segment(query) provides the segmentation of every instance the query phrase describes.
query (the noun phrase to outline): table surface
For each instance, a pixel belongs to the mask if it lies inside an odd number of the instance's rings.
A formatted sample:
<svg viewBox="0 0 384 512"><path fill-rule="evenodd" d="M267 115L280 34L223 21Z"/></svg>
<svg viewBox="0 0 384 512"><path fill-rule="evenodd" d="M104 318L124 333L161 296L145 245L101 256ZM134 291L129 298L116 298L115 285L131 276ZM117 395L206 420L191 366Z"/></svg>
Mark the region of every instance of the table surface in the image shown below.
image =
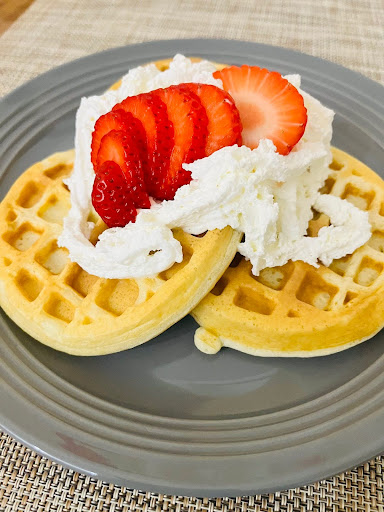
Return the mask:
<svg viewBox="0 0 384 512"><path fill-rule="evenodd" d="M5 95L19 85L49 69L74 59L112 47L158 39L205 37L248 40L290 48L341 64L384 84L384 0L212 0L134 0L0 0L0 96ZM64 468L32 451L3 433L0 439L0 510L7 512L63 511L121 511L136 510L147 512L164 510L177 511L275 511L384 511L383 488L384 457L379 457L351 471L309 486L268 495L231 498L205 499L146 493L102 482Z"/></svg>

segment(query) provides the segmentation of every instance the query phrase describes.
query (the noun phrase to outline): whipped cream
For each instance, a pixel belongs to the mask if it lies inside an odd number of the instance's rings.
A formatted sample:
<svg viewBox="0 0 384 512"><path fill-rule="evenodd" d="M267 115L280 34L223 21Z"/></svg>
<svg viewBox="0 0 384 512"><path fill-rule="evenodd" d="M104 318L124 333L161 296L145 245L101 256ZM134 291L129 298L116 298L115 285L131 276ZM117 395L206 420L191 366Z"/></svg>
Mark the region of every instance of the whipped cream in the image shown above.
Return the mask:
<svg viewBox="0 0 384 512"><path fill-rule="evenodd" d="M319 191L329 173L333 113L318 101L300 89L300 76L292 75L286 77L302 94L308 115L308 122L303 136L288 156L279 155L271 140L262 140L257 148L252 150L245 146L225 147L209 156L183 166L192 173L192 181L178 190L173 200L160 203L153 201L150 210L139 210L136 221L121 228L111 228L103 232L95 246L88 240L94 224L87 220L92 209L91 194L95 174L90 158L91 139L95 121L125 97L180 83L191 82L210 84L222 87L221 81L213 78L214 65L206 61L195 63L180 55L176 55L167 71L160 72L154 64L133 69L124 77L120 89L100 95L82 99L76 118L76 154L73 174L67 181L71 194L71 210L66 218L59 244L69 250L70 258L91 274L107 278L137 278L153 276L183 259L182 246L173 236L172 229L178 227L196 235L212 229L230 226L245 233L245 238L238 248L239 252L252 262L252 272L256 275L264 268L282 265L291 259L304 261L314 266L320 261L328 266L333 259L351 253L369 239L371 230L367 214L346 201L331 195L321 195ZM305 237L313 209L330 216L331 225L320 229L317 237Z"/></svg>

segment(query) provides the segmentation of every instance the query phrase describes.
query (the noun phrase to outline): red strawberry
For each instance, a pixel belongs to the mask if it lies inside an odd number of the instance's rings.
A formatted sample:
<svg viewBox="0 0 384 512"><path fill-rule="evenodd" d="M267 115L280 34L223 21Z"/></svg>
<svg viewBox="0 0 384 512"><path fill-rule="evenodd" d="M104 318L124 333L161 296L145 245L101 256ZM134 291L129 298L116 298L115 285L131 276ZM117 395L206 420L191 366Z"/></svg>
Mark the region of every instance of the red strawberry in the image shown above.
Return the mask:
<svg viewBox="0 0 384 512"><path fill-rule="evenodd" d="M217 87L210 85L190 83L180 85L183 89L192 91L198 96L206 112L208 119L208 133L204 156L208 156L223 147L235 144L241 145L241 136L242 126L239 113L234 101L228 93Z"/></svg>
<svg viewBox="0 0 384 512"><path fill-rule="evenodd" d="M168 118L167 109L165 105L158 96L150 93L146 93L135 96L129 97L114 107L113 112L120 109L130 113L141 122L146 134L148 162L148 166L144 166L144 180L149 196L157 197L156 192L169 167L170 158L174 142L174 133L173 126Z"/></svg>
<svg viewBox="0 0 384 512"><path fill-rule="evenodd" d="M144 184L144 176L142 163L139 151L133 139L129 134L122 131L112 130L103 137L101 141L97 159L97 173L104 162L111 161L118 165L125 175L130 188L134 193L134 206L141 208L150 208L150 204L149 197Z"/></svg>
<svg viewBox="0 0 384 512"><path fill-rule="evenodd" d="M206 112L201 102L196 94L181 87L177 86L171 86L165 89L160 89L153 91L152 95L156 95L166 104L168 117L174 128L174 145L170 160L169 168L163 180L159 190L156 190L156 197L160 199L173 199L175 193L180 186L187 184L191 181L191 175L189 171L185 171L182 167L182 163L188 163L205 156L205 149L208 132L208 120Z"/></svg>
<svg viewBox="0 0 384 512"><path fill-rule="evenodd" d="M130 190L126 175L122 171L119 165L112 161L105 161L98 169L94 182L92 193L92 203L95 209L108 227L122 227L129 223L135 221L137 213L133 200L133 194Z"/></svg>
<svg viewBox="0 0 384 512"><path fill-rule="evenodd" d="M147 154L146 145L146 137L145 132L139 120L137 120L131 113L121 110L111 111L101 117L96 121L93 133L92 132L91 155L91 159L93 166L96 172L97 157L101 141L104 135L113 130L123 131L129 133L135 141L142 152L142 157Z"/></svg>
<svg viewBox="0 0 384 512"><path fill-rule="evenodd" d="M261 139L271 139L280 154L284 155L288 154L301 138L304 132L307 121L307 113L303 99L298 90L278 73L257 67L244 65L240 67L233 66L214 73L214 77L222 80L224 88L232 96L239 111L243 127L242 137L243 143L251 148L257 147Z"/></svg>

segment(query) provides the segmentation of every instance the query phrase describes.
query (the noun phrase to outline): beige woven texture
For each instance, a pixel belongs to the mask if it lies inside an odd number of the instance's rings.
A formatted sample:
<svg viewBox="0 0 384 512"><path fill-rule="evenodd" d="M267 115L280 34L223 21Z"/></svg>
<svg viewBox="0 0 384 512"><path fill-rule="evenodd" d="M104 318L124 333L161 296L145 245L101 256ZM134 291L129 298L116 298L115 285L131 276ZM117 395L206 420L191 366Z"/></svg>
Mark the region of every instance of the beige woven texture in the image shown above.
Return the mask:
<svg viewBox="0 0 384 512"><path fill-rule="evenodd" d="M36 0L0 39L0 95L5 94L27 80L53 67L82 56L112 47L158 39L201 37L240 39L286 47L317 56L333 61L360 72L384 84L384 0L130 0Z"/></svg>
<svg viewBox="0 0 384 512"><path fill-rule="evenodd" d="M29 79L53 67L82 56L116 46L157 39L201 37L214 37L247 40L286 47L330 60L348 67L384 84L384 0L140 0L35 0L31 7L0 37L0 95L4 95ZM188 498L142 492L101 482L61 467L18 443L6 434L2 434L0 444L0 512L36 512L151 511L209 512L298 511L384 511L383 490L384 459L380 457L344 474L303 488L262 496L215 499Z"/></svg>

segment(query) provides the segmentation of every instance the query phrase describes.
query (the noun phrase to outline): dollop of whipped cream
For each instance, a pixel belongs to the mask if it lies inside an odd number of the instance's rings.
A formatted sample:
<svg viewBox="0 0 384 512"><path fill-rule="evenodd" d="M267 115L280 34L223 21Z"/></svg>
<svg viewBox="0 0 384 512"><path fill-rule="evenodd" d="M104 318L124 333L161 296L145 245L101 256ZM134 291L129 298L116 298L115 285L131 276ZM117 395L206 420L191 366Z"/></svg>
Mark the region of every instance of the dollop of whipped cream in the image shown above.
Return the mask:
<svg viewBox="0 0 384 512"><path fill-rule="evenodd" d="M95 122L102 115L110 111L114 105L129 96L186 82L204 83L222 87L221 81L213 78L214 64L207 61L193 63L182 55L176 55L166 71L160 72L154 64L133 69L123 77L121 86L118 90L82 99L76 117L75 160L73 173L67 181L71 194L71 210L66 218L59 244L69 250L70 258L91 274L107 278L132 278L151 277L183 260L182 247L173 235L172 229L177 227L196 235L206 231L229 226L245 233L245 238L238 248L239 252L252 262L252 271L256 276L263 268L282 265L289 260L302 260L316 267L321 262L327 266L334 259L351 253L369 239L371 230L367 214L346 201L332 195L321 195L319 191L329 173L333 113L314 98L300 89L300 75L291 75L286 77L302 94L308 115L308 122L303 136L288 156L279 155L271 140L262 140L256 149L236 145L223 148L209 156L183 166L192 173L192 182L179 188L173 200L160 203L153 201L150 209L139 211L135 222L120 228L111 228L104 231L95 246L88 240L94 224L88 220L92 207L91 200L94 172L90 157L91 140ZM313 215L313 209L330 216L331 225L320 229L317 237L306 236L309 221Z"/></svg>

